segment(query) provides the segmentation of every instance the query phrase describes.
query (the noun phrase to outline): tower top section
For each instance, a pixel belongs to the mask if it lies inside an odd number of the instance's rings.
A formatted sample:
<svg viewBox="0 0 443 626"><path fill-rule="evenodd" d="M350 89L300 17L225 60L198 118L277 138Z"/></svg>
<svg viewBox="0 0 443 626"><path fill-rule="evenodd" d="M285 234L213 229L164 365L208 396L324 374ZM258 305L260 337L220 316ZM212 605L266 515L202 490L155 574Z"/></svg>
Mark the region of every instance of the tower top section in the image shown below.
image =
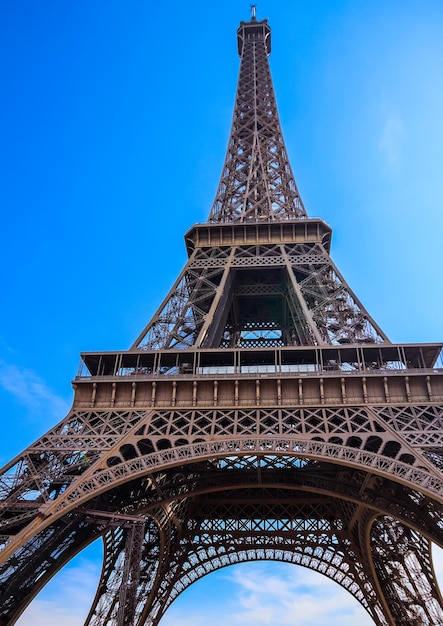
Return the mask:
<svg viewBox="0 0 443 626"><path fill-rule="evenodd" d="M306 219L307 215L290 166L280 125L268 59L271 52L271 30L266 20L258 21L255 14L255 5L252 5L251 21L241 22L237 32L238 52L241 59L240 71L230 138L220 182L208 222L257 222Z"/></svg>
<svg viewBox="0 0 443 626"><path fill-rule="evenodd" d="M268 56L271 54L271 30L266 20L258 21L255 16L255 7L253 4L252 11L252 17L250 22L241 22L237 32L238 50L239 57L242 57L245 42L249 40L256 41L264 41Z"/></svg>

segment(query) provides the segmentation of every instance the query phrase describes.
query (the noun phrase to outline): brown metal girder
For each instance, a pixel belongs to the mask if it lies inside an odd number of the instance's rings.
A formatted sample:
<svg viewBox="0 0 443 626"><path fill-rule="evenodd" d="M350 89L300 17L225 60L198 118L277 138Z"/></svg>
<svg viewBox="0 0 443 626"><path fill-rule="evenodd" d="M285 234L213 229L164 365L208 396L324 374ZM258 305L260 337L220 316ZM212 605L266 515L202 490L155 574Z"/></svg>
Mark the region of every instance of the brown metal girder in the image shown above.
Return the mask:
<svg viewBox="0 0 443 626"><path fill-rule="evenodd" d="M154 324L158 319L161 313L166 306L171 296L171 294L175 292L180 283L186 275L188 268L189 260L183 268L178 277L156 311L152 318L144 328L136 339L131 346L130 351L138 350L138 346L142 341L152 324Z"/></svg>
<svg viewBox="0 0 443 626"><path fill-rule="evenodd" d="M95 595L91 605L90 610L84 624L88 624L93 615L99 601L101 597L106 594L108 582L115 569L117 560L121 552L124 548L122 545L125 539L123 533L119 537L115 538L116 531L120 529L112 528L103 534L104 554L103 553L102 567ZM114 594L109 607L108 605L107 616L111 615L118 600L118 594ZM112 550L109 540L111 533L113 535Z"/></svg>
<svg viewBox="0 0 443 626"><path fill-rule="evenodd" d="M210 544L218 553L202 555L199 549L199 559L190 570L183 571L183 563L186 563L186 556L189 551L187 545L178 545L177 548L181 558L174 552L175 568L180 567L181 573L178 570L169 583L168 587L163 595L164 601L164 607L161 614L163 614L166 609L177 596L188 586L195 580L208 573L208 563L212 566L211 572L241 560L241 554L247 555L246 561L251 559L250 553L252 552L271 549L269 539L262 544L260 541L260 537L254 534L254 539L253 543L247 543L246 540L251 538L251 533L246 531L243 534L245 541L238 544L235 548L232 542L230 544L230 549L227 553L224 549L221 555L217 551L217 545L224 546L224 543ZM349 578L353 579L355 585L359 588L352 591L350 587L340 580L341 576L337 581L331 574L329 577L335 580L354 595L363 605L367 609L372 606L371 597L366 588L366 595L363 586L358 587L358 582L362 582L357 570L351 575L347 568L347 563L344 557L342 563L346 568L343 573ZM315 563L323 562L329 566L330 560L324 559L318 555L313 556L314 549L319 546L318 542L313 541L303 542L307 557L314 559ZM280 545L276 548L277 552L282 552L286 554L293 553L293 546L291 541L291 545ZM204 573L198 574L186 584L183 580L183 576L189 577L191 572L204 567ZM221 563L214 567L215 562L226 559L230 562ZM341 566L335 563L335 568L337 572L341 571ZM311 564L298 563L314 570ZM341 553L343 557L347 552L345 546ZM328 576L328 574L319 567L317 570ZM324 545L326 554L330 552L325 543ZM177 585L182 581L182 588L177 589ZM232 538L232 532L228 529L227 534ZM261 532L262 540L266 533ZM190 535L195 535L191 528ZM274 536L281 536L277 531ZM239 555L240 559L234 557L234 555ZM349 538L350 542L354 543L350 537ZM219 535L224 533L220 530ZM321 532L321 537L325 534ZM157 618L160 617L157 612ZM183 538L187 542L186 537ZM311 548L312 552L308 552ZM338 535L343 534L339 532ZM353 569L351 562L351 569Z"/></svg>
<svg viewBox="0 0 443 626"><path fill-rule="evenodd" d="M237 547L235 551L236 553L252 551L255 549L260 549L261 544L257 546L257 542L259 542L259 537L264 535L268 536L268 534L271 536L271 533L267 533L263 531L252 532L252 536L250 531L246 531L242 532L240 531L237 533L231 530L226 531L231 538L235 536L238 540L242 536L249 537L254 536L254 540L253 545L248 544L244 546L242 544ZM378 595L379 599L381 599L382 603L385 607L385 611L389 617L390 622L393 626L394 622L391 616L389 610L388 606L385 599L384 599L382 591L378 584L376 576L374 581L379 592ZM203 566L203 564L208 562L212 562L212 560L218 560L219 556L217 553L216 555L208 556L200 562L200 560L195 566L196 568ZM176 576L175 576L170 585L172 590L181 578ZM218 535L223 534L224 531L220 529L219 531L215 530L213 531ZM374 618L378 624L378 620L382 618L373 614L373 618ZM190 533L193 537L196 531L191 529ZM276 536L280 536L281 533L277 532L273 534ZM281 550L285 550L285 546L283 544L280 548ZM170 605L170 601L166 601L166 607ZM266 542L263 546L264 550L268 544ZM284 531L284 536L287 537L288 533ZM219 569L220 565L216 567L212 570ZM173 594L173 599L175 598L177 594ZM297 533L298 538L300 536L300 532ZM287 546L287 550L290 550L290 546ZM208 531L204 530L206 535ZM180 592L184 589L178 591L178 593L182 593ZM365 599L369 600L369 596ZM197 578L201 578L198 575ZM367 525L367 530L369 527ZM406 621L404 624L406 626ZM200 511L200 507L198 510ZM325 533L321 533L322 535Z"/></svg>
<svg viewBox="0 0 443 626"><path fill-rule="evenodd" d="M235 249L233 249L225 266L221 281L208 313L195 343L198 349L202 346L211 347L219 345L228 313L229 309L228 303L232 297L233 281L233 276L231 266L232 259L235 253Z"/></svg>
<svg viewBox="0 0 443 626"><path fill-rule="evenodd" d="M297 302L301 309L304 316L304 320L308 323L312 338L316 340L311 342L321 346L326 343L321 336L316 323L314 321L311 312L308 307L305 299L303 295L299 284L295 276L292 266L289 261L288 256L283 246L282 247L282 254L284 257L286 262L286 266L290 282L296 296Z"/></svg>
<svg viewBox="0 0 443 626"><path fill-rule="evenodd" d="M379 518L382 516L377 516L376 518L372 518L371 522L367 524L365 542L368 561L379 597L383 603L386 613L390 618L393 626L416 626L418 623L416 619L411 621L410 617L403 615L399 615L398 612L393 613L391 609L395 608L392 594L387 596L385 592L387 580L381 581L376 569L376 561L373 550L375 541L373 534L377 524L382 526L383 522ZM434 583L431 586L431 592L439 605L439 621L437 622L427 614L427 621L422 625L431 626L440 626L443 622L443 598L438 584L435 577L432 555L430 548L429 538L422 534L417 530L408 525L404 525L407 533L416 532L420 535L420 539L422 544L419 551L422 558L421 564L426 563L426 557L428 557L427 563L430 569L429 574ZM401 582L406 583L411 583L416 593L416 599L420 605L421 596L413 579L409 578L407 581L400 579L395 579L395 584L400 586ZM386 520L386 529L392 532L392 523L397 528L402 526L399 520L390 518ZM399 604L403 606L405 601L404 597L399 600L399 594L394 592L396 596L396 603L397 609ZM399 546L395 544L394 548L396 556L401 560L401 551L398 552ZM379 562L383 564L389 564L386 553ZM409 567L406 567L404 572L409 573ZM427 545L427 550L423 544L425 541Z"/></svg>
<svg viewBox="0 0 443 626"><path fill-rule="evenodd" d="M76 505L73 500L68 506L65 505L63 506L55 500L50 507L53 511L52 515L58 517L63 514L69 510L76 508ZM93 493L97 493L98 492L102 493L109 491L109 483L103 483L103 487L98 486L94 477L96 473L96 469L94 467L94 471L92 474L91 471L87 472L90 476L89 482L92 484L88 487L88 491L91 491L92 485L94 483ZM128 482L127 473L122 473L122 465L118 465L117 468L120 478L113 477L113 483L114 487L120 484L124 484ZM28 528L24 532L24 536L28 536L29 533L35 532L34 528L41 527L43 522L39 521L35 521L30 524ZM339 459L334 463L334 457L330 458L324 459L326 461L338 465L339 467L343 465L351 465L350 461L344 461L341 459ZM266 455L273 455L277 457L281 457L288 456L287 454L276 451L269 450L264 453ZM80 485L74 485L65 491L64 498L72 492L73 494L79 489ZM171 468L180 466L180 463L174 459L169 465L169 463L162 469L165 470L169 467ZM248 452L245 450L241 456L246 458L249 456L253 455L257 452L252 450ZM413 488L413 485L409 485L401 476L397 478L397 482L405 484L408 487ZM211 453L211 458L222 458L226 456L225 451L223 454L219 454L215 453ZM115 468L110 468L102 473L111 475ZM378 474L382 476L389 477L383 472L377 471L374 468L373 472ZM92 498L83 496L79 501L79 503L83 501L88 501ZM147 474L146 470L141 470L138 472L142 476L146 476ZM337 447L332 444L323 444L333 449ZM131 460L125 463L128 467L128 471L131 466ZM140 458L136 459L137 465L140 465L141 456ZM130 474L135 478L135 473L132 469ZM420 490L425 493L428 491L425 487ZM365 456L371 456L371 453L365 452ZM356 451L352 448L348 449L353 452L359 452L358 450ZM48 515L49 514L49 510L46 512L47 507L45 507L45 514ZM316 448L320 445L319 442L313 442L316 444ZM249 441L252 437L246 437L245 440ZM403 466L403 464L396 462L398 466ZM221 439L219 443L223 443L225 439ZM410 467L406 465L405 467L407 467L409 472ZM309 446L308 440L305 445ZM200 446L205 444L194 444ZM262 437L258 437L259 440L263 439ZM201 461L204 461L204 457L202 457ZM237 441L238 437L233 439ZM184 448L187 446L183 446L180 448ZM359 469L363 469L360 465ZM416 474L419 470L415 470ZM87 477L83 476L83 480ZM165 451L169 454L170 451ZM393 460L389 459L390 463ZM232 453L229 455L232 456ZM157 455L160 453L156 453ZM85 493L87 494L87 490ZM42 511L43 513L43 506Z"/></svg>
<svg viewBox="0 0 443 626"><path fill-rule="evenodd" d="M167 482L163 482L160 498L142 506L135 514L155 517L159 506L169 505L180 500L200 498L205 495L221 504L225 498L218 499L221 492L233 494L226 497L228 502L236 503L235 494L241 494L243 490L262 491L261 495L253 498L263 502L280 503L281 496L278 492L298 492L296 502L313 502L312 497L304 494L312 494L322 502L325 497L347 501L371 510L375 516L383 515L396 516L408 525L425 535L432 541L443 547L443 530L433 520L433 508L441 508L440 504L424 496L419 504L410 498L410 489L383 478L382 487L378 485L361 492L361 485L365 483L366 472L323 463L319 463L318 467L303 474L289 469L279 471L280 475L286 476L286 482L271 480L267 481L267 476L271 479L278 470L261 468L261 483L256 482L258 473L253 470L232 470L216 472L207 471L204 475L191 467L185 467L181 471L191 473L190 478L181 483L173 483L169 486ZM263 491L278 493L276 497L268 500ZM173 490L183 489L184 485L192 485L192 489L177 493ZM380 483L381 478L368 474ZM352 476L359 477L357 482L353 483ZM248 471L248 482L243 481ZM298 478L299 482L294 484L294 478ZM350 489L355 485L354 494ZM433 527L440 531L435 534ZM125 484L120 489L125 492ZM341 474L340 481L336 476ZM100 498L106 498L104 493Z"/></svg>
<svg viewBox="0 0 443 626"><path fill-rule="evenodd" d="M157 548L157 557L153 557L149 562L156 563L154 575L149 579L144 580L143 590L152 582L152 587L147 589L146 603L150 602L151 597L155 597L158 589L158 568L163 554L169 554L170 548L170 531L170 525L161 525L157 519L152 518L144 518L145 524L150 523L154 528L159 540ZM115 568L114 566L121 551L113 555L113 566L105 577L105 561L102 571L97 590L92 605L84 626L99 624L104 626L109 622L97 621L94 619L98 604L104 592L103 590L106 586L109 578L112 574ZM118 600L117 593L113 598L112 604L107 613L108 618L111 615ZM149 528L145 531L144 544L146 547L146 532L153 532ZM149 545L153 545L152 539Z"/></svg>
<svg viewBox="0 0 443 626"><path fill-rule="evenodd" d="M266 40L260 38L254 25L241 48L241 65L233 119L229 144L214 204L208 221L244 220L258 215L270 220L276 220L294 216L306 218L306 213L290 167L280 127L268 61L268 50ZM266 156L266 169L257 167L257 152L254 148L253 140L257 140ZM245 167L242 154L246 154L251 157L249 166ZM279 181L272 178L272 174L278 172ZM268 199L272 188L272 202Z"/></svg>
<svg viewBox="0 0 443 626"><path fill-rule="evenodd" d="M117 616L117 626L132 626L135 618L137 604L136 599L140 576L140 562L144 538L144 526L138 525L134 525L126 531L127 534L125 544L125 558L122 582L119 591L119 604Z"/></svg>
<svg viewBox="0 0 443 626"><path fill-rule="evenodd" d="M72 544L59 554L56 560L51 558L51 567L46 570L45 574L39 576L36 580L32 580L27 592L23 587L23 576L14 575L13 580L9 579L14 597L21 595L18 606L16 601L14 610L8 617L8 623L14 623L48 582L55 575L73 558L89 545L103 534L104 530L99 529L96 524L90 524L87 534L77 533ZM49 544L44 546L44 551L39 547L34 554L38 553L38 562L40 562L45 554L49 555L60 546L60 532L66 534L74 531L76 525L80 524L84 519L83 515L79 516L75 512L69 514L64 518L57 519L55 524L61 531L55 531L49 539ZM35 574L35 565L32 559L26 558L25 568ZM5 617L0 612L0 624ZM46 527L43 532L49 532L52 528ZM38 540L37 534L29 542ZM7 591L8 587L3 587L2 595ZM10 562L6 561L2 565L1 569ZM81 541L77 542L80 535Z"/></svg>
<svg viewBox="0 0 443 626"><path fill-rule="evenodd" d="M369 314L357 296L349 287L345 279L337 267L333 262L331 258L330 260L331 266L341 282L347 289L353 299L355 303L358 307L367 317L369 321L375 329L378 334L383 340L385 342L389 344L390 342L387 336L380 327L375 321Z"/></svg>
<svg viewBox="0 0 443 626"><path fill-rule="evenodd" d="M264 551L275 552L275 558L279 552L286 556L291 555L299 555L310 560L311 564L298 563L298 565L318 571L338 583L361 602L366 601L363 606L368 609L369 603L365 595L363 586L359 586L362 582L358 574L358 569L354 563L348 563L344 557L340 564L336 563L332 566L336 574L340 572L353 581L358 590L351 591L350 586L336 580L334 576L321 571L321 567L313 568L313 561L317 566L322 563L330 568L331 563L327 556L334 553L326 543L320 546L324 549L322 556L313 553L320 545L312 540L303 542L301 550L294 550L295 546L290 543L272 545L272 540L265 541L264 534L252 537L249 535L244 537L244 542L239 538L233 538L231 533L228 533L232 540L229 544L227 551L218 551L224 546L220 541L211 546L216 554L208 554L204 547L198 550L200 560L184 572L183 565L187 563L185 550L194 547L192 554L197 554L196 541L191 541L186 545L181 546L177 553L183 557L178 559L178 566L176 572L169 585L170 590L165 601L165 609L191 584L202 577L202 573L197 573L189 582L185 581L192 573L204 568L206 574L236 563L242 560L242 555L247 555L244 561L260 560L259 552ZM341 546L341 550L335 552L341 556L346 553L346 546ZM296 559L291 560L287 558L274 559L293 563ZM251 558L249 554L255 552L256 556ZM246 539L253 539L253 543L248 543ZM335 533L335 538L341 535ZM224 560L229 562L219 563Z"/></svg>
<svg viewBox="0 0 443 626"><path fill-rule="evenodd" d="M178 581L180 580L181 576L177 577L176 574L170 581L168 586L165 590L162 597L165 598L164 603L165 608L169 605L171 601L171 596L173 600L178 594L174 592L174 587L177 592L176 586ZM177 549L174 553L174 559L175 567L182 566L184 561L183 557L187 556L183 553L184 546L179 544L186 538L184 536L176 542ZM260 550L262 546L256 547L256 541L254 541L254 546L247 544L239 546L239 549L235 551L237 554L244 553L252 552L256 549ZM207 558L200 562L195 564L195 567L190 569L192 570L201 567L203 563L209 563L213 564L214 560L218 560L221 555L211 555L206 557ZM287 553L290 551L289 545L286 550L284 546L281 546L281 550ZM269 549L269 541L267 541L262 548ZM177 550L182 556L177 563ZM312 549L319 544L316 542L312 542ZM250 533L243 534L246 538L250 537ZM231 531L227 531L230 537L232 535ZM227 557L226 553L223 553L223 557ZM214 572L216 568L219 569L220 565L219 567L212 568ZM209 572L205 566L205 573ZM232 564L230 563L226 563L222 566ZM330 563L327 559L324 563ZM187 576L190 570L187 571L186 576ZM157 618L160 616L156 613ZM200 578L200 575L195 578ZM232 555L231 551L230 553L231 557ZM317 562L317 558L314 560ZM232 562L236 562L236 560L232 561ZM345 588L349 589L345 585ZM361 601L364 595L360 599ZM322 532L322 537L324 534ZM146 611L148 608L146 606ZM157 623L157 620L154 622Z"/></svg>
<svg viewBox="0 0 443 626"><path fill-rule="evenodd" d="M29 531L30 533L31 528L33 528L36 526L32 524L31 524L29 529L26 530L25 535L27 535ZM38 522L37 521L37 526L41 528L41 524ZM128 481L123 481L123 483L126 482ZM109 490L108 491L109 493Z"/></svg>
<svg viewBox="0 0 443 626"><path fill-rule="evenodd" d="M276 486L278 486L280 489L281 485L280 484ZM252 486L248 485L247 484L248 488L249 488ZM158 508L158 503L156 505ZM388 510L388 514L390 513ZM380 509L377 510L380 511Z"/></svg>
<svg viewBox="0 0 443 626"><path fill-rule="evenodd" d="M168 546L165 541L163 547L159 552L158 566L155 575L152 586L146 599L144 607L141 611L137 622L140 626L146 622L148 609L151 613L153 608L155 608L155 599L158 603L159 594L159 590L163 581L166 566L167 571L169 563L169 558L173 553L173 545L177 542L178 536L173 540L171 532L168 533L169 542ZM160 530L165 534L165 530L163 526ZM172 526L168 524L167 526L169 530ZM151 623L158 623L155 619ZM156 608L156 615L159 610L160 609Z"/></svg>

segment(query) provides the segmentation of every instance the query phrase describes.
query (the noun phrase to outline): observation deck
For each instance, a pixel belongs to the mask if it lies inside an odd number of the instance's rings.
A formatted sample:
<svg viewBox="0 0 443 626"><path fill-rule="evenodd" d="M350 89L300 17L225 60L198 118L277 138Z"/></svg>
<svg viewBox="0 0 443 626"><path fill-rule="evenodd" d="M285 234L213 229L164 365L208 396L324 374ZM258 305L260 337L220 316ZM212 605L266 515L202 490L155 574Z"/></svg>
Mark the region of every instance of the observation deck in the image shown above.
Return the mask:
<svg viewBox="0 0 443 626"><path fill-rule="evenodd" d="M146 407L273 406L390 404L443 402L443 344L434 344L373 344L340 346L286 347L267 349L201 349L153 351L93 352L82 353L80 369L73 383L75 390L74 408Z"/></svg>

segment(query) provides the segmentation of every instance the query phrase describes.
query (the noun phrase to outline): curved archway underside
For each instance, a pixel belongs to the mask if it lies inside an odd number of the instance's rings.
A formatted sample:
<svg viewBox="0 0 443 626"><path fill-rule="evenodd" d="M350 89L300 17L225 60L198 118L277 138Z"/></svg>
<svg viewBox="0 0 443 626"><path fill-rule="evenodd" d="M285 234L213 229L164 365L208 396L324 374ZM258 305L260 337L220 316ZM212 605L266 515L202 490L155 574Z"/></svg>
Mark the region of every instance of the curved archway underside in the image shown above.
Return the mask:
<svg viewBox="0 0 443 626"><path fill-rule="evenodd" d="M90 541L102 534L105 547L104 563L97 594L86 623L90 626L125 623L120 614L123 606L128 623L157 625L171 602L191 584L211 571L239 562L268 559L298 564L320 572L338 583L352 594L380 626L411 623L436 624L443 615L433 571L429 547L432 540L443 547L443 520L439 504L420 493L392 480L349 467L290 456L250 455L246 457L230 457L175 467L123 483L93 497L86 504L54 521L20 549L0 571L0 577L11 580L11 567L15 569L14 581L21 580L18 594L16 582L2 593L3 623L12 624L34 596L58 570ZM396 547L400 536L403 547L401 563ZM392 571L397 573L396 584L392 585Z"/></svg>

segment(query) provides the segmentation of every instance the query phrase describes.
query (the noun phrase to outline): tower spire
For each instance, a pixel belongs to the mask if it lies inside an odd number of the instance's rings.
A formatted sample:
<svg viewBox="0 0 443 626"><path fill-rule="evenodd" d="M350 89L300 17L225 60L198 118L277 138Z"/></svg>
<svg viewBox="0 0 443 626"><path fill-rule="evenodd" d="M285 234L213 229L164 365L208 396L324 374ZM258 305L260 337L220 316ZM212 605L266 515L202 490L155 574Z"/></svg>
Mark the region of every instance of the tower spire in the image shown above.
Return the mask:
<svg viewBox="0 0 443 626"><path fill-rule="evenodd" d="M219 185L209 218L209 222L239 222L305 219L307 215L292 172L282 134L268 60L271 50L271 30L266 20L256 21L256 4L251 7L252 16L250 22L242 22L237 32L238 48L241 64L231 131L228 147Z"/></svg>

